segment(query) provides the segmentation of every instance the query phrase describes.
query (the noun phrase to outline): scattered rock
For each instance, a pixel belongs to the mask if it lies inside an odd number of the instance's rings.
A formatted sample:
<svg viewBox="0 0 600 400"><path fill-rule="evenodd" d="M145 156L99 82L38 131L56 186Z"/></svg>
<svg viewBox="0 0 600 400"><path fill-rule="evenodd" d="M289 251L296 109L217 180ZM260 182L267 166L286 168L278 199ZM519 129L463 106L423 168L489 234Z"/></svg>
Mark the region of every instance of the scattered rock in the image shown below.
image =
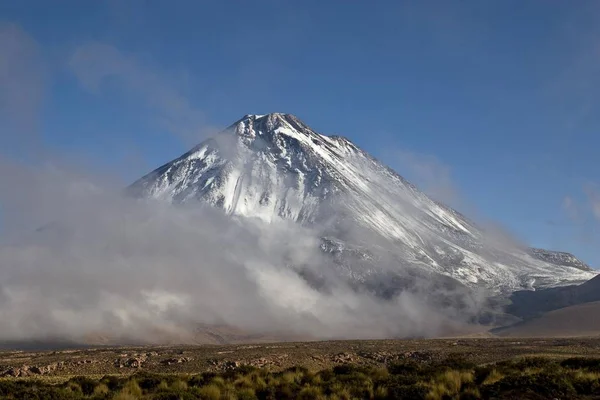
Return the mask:
<svg viewBox="0 0 600 400"><path fill-rule="evenodd" d="M82 360L74 361L73 364L74 365L78 366L87 364L91 364L95 362L94 360L89 359L86 359Z"/></svg>
<svg viewBox="0 0 600 400"><path fill-rule="evenodd" d="M59 363L54 363L44 366L32 366L24 365L20 367L12 367L5 371L1 373L0 372L0 376L22 377L34 375L44 375L49 374L64 366L64 362L57 362Z"/></svg>
<svg viewBox="0 0 600 400"><path fill-rule="evenodd" d="M399 354L386 351L382 351L378 352L366 352L358 353L361 357L381 363L386 364L390 363L399 359Z"/></svg>
<svg viewBox="0 0 600 400"><path fill-rule="evenodd" d="M272 367L280 367L285 360L289 356L286 354L282 354L269 357L262 357L257 359L251 360L247 363L243 363L244 365L248 365L259 368Z"/></svg>
<svg viewBox="0 0 600 400"><path fill-rule="evenodd" d="M433 354L429 352L417 351L410 351L403 354L403 358L408 359L415 361L422 362L429 362L433 360Z"/></svg>
<svg viewBox="0 0 600 400"><path fill-rule="evenodd" d="M188 357L180 357L178 358L172 358L166 359L161 361L161 364L166 365L179 364L188 362L192 360L192 358Z"/></svg>
<svg viewBox="0 0 600 400"><path fill-rule="evenodd" d="M311 354L311 358L314 360L322 363L326 361L325 360L322 356L312 355Z"/></svg>
<svg viewBox="0 0 600 400"><path fill-rule="evenodd" d="M59 368L59 364L61 366L64 364L55 363L44 366L34 366L30 368L30 371L35 374L45 375L55 371L55 370Z"/></svg>
<svg viewBox="0 0 600 400"><path fill-rule="evenodd" d="M116 359L114 363L115 367L120 368L128 367L129 368L141 368L146 361L147 357L147 356L143 355L139 356L132 357L125 359L122 358Z"/></svg>
<svg viewBox="0 0 600 400"><path fill-rule="evenodd" d="M128 367L133 368L141 368L145 360L144 358L131 358L127 360L125 365Z"/></svg>
<svg viewBox="0 0 600 400"><path fill-rule="evenodd" d="M338 354L331 356L331 361L337 363L352 363L356 361L356 356L350 353L338 353Z"/></svg>
<svg viewBox="0 0 600 400"><path fill-rule="evenodd" d="M218 371L228 371L233 370L241 366L242 364L241 362L237 361L224 360L210 359L212 360L208 360L209 365L211 366L213 370Z"/></svg>
<svg viewBox="0 0 600 400"><path fill-rule="evenodd" d="M29 366L25 365L21 366L23 367L13 367L9 369L2 374L2 376L17 377L24 377L29 376L33 373L29 370Z"/></svg>

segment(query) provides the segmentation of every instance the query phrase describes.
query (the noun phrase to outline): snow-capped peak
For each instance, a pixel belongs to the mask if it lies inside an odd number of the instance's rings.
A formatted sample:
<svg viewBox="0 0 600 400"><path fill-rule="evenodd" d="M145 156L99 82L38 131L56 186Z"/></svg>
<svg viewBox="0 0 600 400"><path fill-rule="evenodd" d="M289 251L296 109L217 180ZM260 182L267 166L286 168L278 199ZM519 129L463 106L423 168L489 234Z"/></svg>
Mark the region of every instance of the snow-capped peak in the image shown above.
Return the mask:
<svg viewBox="0 0 600 400"><path fill-rule="evenodd" d="M328 235L351 245L376 237L384 241L387 253L395 255L387 262L400 268L406 265L449 276L471 286L484 286L500 290L509 290L527 287L533 279L539 287L589 279L594 275L585 264L575 262L568 257L526 250L490 244L482 230L459 213L429 198L395 172L341 136L328 136L317 133L293 114L271 113L263 115L246 115L221 133L197 146L189 152L157 169L133 184L130 189L138 195L159 198L176 203L203 201L233 215L258 218L267 223L280 219L289 220L308 226L326 226ZM360 275L361 271L352 271L353 276Z"/></svg>

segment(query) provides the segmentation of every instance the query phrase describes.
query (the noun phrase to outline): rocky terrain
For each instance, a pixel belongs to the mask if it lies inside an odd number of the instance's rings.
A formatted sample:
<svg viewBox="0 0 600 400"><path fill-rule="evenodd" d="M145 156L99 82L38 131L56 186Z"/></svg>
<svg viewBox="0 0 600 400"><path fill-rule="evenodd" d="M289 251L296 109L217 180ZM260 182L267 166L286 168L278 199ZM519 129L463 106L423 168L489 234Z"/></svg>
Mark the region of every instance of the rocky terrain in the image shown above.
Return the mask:
<svg viewBox="0 0 600 400"><path fill-rule="evenodd" d="M341 341L290 343L277 343L253 345L195 346L112 348L100 348L54 351L7 351L0 353L0 375L6 378L38 377L55 378L79 375L93 376L109 374L127 375L140 371L163 373L197 373L207 371L226 371L245 365L277 371L296 366L301 366L314 370L319 370L345 364L370 366L385 365L401 360L410 360L424 363L443 359L452 354L459 354L471 361L479 364L511 359L517 357L540 355L558 358L574 356L598 356L600 352L600 338L563 339L501 339L488 338L462 338L427 340Z"/></svg>

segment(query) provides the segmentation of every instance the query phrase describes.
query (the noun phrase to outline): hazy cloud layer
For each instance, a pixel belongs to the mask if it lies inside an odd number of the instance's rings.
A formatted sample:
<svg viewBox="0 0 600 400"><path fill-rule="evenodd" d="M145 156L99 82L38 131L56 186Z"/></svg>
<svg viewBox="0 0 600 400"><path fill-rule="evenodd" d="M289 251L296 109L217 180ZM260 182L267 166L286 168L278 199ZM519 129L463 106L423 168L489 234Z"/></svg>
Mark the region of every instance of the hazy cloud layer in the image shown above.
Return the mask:
<svg viewBox="0 0 600 400"><path fill-rule="evenodd" d="M0 339L18 339L56 337L76 339L93 334L106 334L140 341L153 340L152 332L166 332L181 338L189 336L196 324L224 324L255 332L304 335L308 337L384 337L440 334L450 324L447 317L428 306L425 296L405 293L387 302L349 287L344 278L331 274L327 291L316 290L289 265L305 265L319 273L333 269L330 261L319 252L318 233L285 223L267 225L243 219L234 220L218 211L207 207L175 207L158 202L135 200L123 197L113 189L100 187L86 179L57 171L37 177L37 171L26 171L19 176L31 184L19 188L12 196L27 202L2 203L13 205L6 210L20 216L43 205L36 216L41 228L3 242L0 251L0 315L5 322L0 329Z"/></svg>
<svg viewBox="0 0 600 400"><path fill-rule="evenodd" d="M208 134L214 133L214 129L209 126L203 113L191 105L187 98L165 74L140 62L134 55L122 52L118 49L110 45L102 43L88 43L75 49L68 63L84 89L96 93L106 90L116 94L124 94L150 110L166 130L179 136L188 144L195 144Z"/></svg>

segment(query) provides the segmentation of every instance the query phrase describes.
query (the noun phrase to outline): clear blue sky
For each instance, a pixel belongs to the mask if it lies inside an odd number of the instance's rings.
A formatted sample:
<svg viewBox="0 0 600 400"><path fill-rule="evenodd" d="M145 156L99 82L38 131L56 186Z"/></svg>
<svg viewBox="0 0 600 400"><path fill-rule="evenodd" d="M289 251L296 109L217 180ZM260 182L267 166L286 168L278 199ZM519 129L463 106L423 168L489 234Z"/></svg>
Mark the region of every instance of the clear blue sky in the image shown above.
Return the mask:
<svg viewBox="0 0 600 400"><path fill-rule="evenodd" d="M28 140L42 143L43 147L119 176L126 183L181 153L215 128L220 128L249 113L286 112L295 114L321 133L342 134L397 169L399 173L436 193L438 186L454 194L449 201L468 214L498 222L532 245L569 251L600 267L600 201L597 195L600 178L600 3L593 1L295 1L31 1L0 1L0 18L5 36L29 47L18 79L4 72L4 82L27 82L35 99L20 102L21 121L0 120L4 132L25 127L35 133ZM16 155L26 133L17 138L3 134L2 154Z"/></svg>

